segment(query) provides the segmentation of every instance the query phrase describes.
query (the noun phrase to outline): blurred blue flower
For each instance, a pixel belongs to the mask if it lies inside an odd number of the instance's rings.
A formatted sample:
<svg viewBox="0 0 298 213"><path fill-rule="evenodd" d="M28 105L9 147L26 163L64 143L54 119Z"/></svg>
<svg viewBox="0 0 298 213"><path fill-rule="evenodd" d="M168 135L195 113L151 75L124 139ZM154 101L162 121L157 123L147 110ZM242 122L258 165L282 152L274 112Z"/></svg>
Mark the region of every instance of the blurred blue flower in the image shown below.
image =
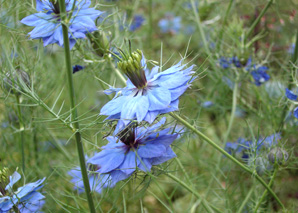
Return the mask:
<svg viewBox="0 0 298 213"><path fill-rule="evenodd" d="M291 100L296 101L298 100L298 95L293 92L287 88L286 87L286 92L285 93L287 98Z"/></svg>
<svg viewBox="0 0 298 213"><path fill-rule="evenodd" d="M221 68L225 69L229 68L231 63L230 60L225 58L226 57L222 57L219 59L219 63L220 67L223 67Z"/></svg>
<svg viewBox="0 0 298 213"><path fill-rule="evenodd" d="M292 55L294 54L295 48L295 43L292 43L288 49L288 53Z"/></svg>
<svg viewBox="0 0 298 213"><path fill-rule="evenodd" d="M177 156L173 151L170 146L175 139L177 138L178 134L171 134L172 128L161 129L166 120L164 117L161 121L150 127L141 127L129 126L123 131L116 136L110 136L106 138L110 142L101 148L102 150L86 162L97 166L98 170L96 172L103 174L110 174L112 180L115 182L125 179L132 175L138 169L146 172L150 171L152 166L155 165L161 164Z"/></svg>
<svg viewBox="0 0 298 213"><path fill-rule="evenodd" d="M132 32L137 30L138 29L142 26L145 19L144 18L142 15L135 15L133 18L132 22L129 28L129 31L133 31Z"/></svg>
<svg viewBox="0 0 298 213"><path fill-rule="evenodd" d="M215 104L211 101L206 101L204 102L200 105L204 108L209 108L213 106Z"/></svg>
<svg viewBox="0 0 298 213"><path fill-rule="evenodd" d="M162 33L169 33L176 34L180 31L181 27L181 17L179 16L175 17L173 14L169 13L165 15L165 18L161 19L158 24Z"/></svg>
<svg viewBox="0 0 298 213"><path fill-rule="evenodd" d="M110 187L110 188L114 187L116 183L115 179L115 177L113 182L112 180L112 175L110 174L101 174L96 171L100 168L98 166L88 163L87 164L87 172L89 180L91 191L94 191L98 193L101 193L103 188L105 188ZM67 173L72 177L71 181L74 185L74 190L77 190L79 194L80 193L84 192L84 185L81 171L80 167L76 167L71 170ZM89 160L87 156L86 157L86 161L88 161ZM96 156L99 153L95 153Z"/></svg>
<svg viewBox="0 0 298 213"><path fill-rule="evenodd" d="M22 19L21 22L26 25L35 27L29 34L32 39L43 39L44 46L51 44L56 43L62 47L64 43L63 39L62 26L60 16L59 5L50 0L36 0L36 9L38 12ZM69 29L68 36L70 40L70 48L72 48L76 42L76 39L81 39L86 37L86 34L98 30L94 22L103 12L96 10L93 8L89 8L91 1L89 0L84 0L76 1L76 3L73 12L72 9L74 0L66 0L66 10L69 15L72 11L72 16L69 22Z"/></svg>
<svg viewBox="0 0 298 213"><path fill-rule="evenodd" d="M234 89L235 85L235 83L229 78L225 76L224 77L223 75L222 80L232 91Z"/></svg>
<svg viewBox="0 0 298 213"><path fill-rule="evenodd" d="M264 138L262 138L262 137L255 141L247 141L247 140L243 138L239 138L236 142L227 142L225 148L225 149L229 154L234 155L244 160L247 160L250 156L250 155L254 153L258 153L262 148L269 148L275 145L279 142L277 141L281 139L281 133L277 133Z"/></svg>
<svg viewBox="0 0 298 213"><path fill-rule="evenodd" d="M259 86L270 79L270 77L266 72L268 69L268 67L264 66L259 66L257 69L255 65L254 64L253 69L250 73L252 76L255 82L254 82L256 86Z"/></svg>
<svg viewBox="0 0 298 213"><path fill-rule="evenodd" d="M18 208L19 212L24 213L39 212L40 208L41 209L45 202L43 199L45 198L41 193L37 191L43 187L42 183L44 182L45 178L39 180L35 182L26 184L22 187L19 187L17 191L13 191L13 188L14 184L20 180L21 176L18 172L14 172L12 176L10 176L8 185L4 189L0 189L0 212L9 212L14 211L14 208Z"/></svg>
<svg viewBox="0 0 298 213"><path fill-rule="evenodd" d="M158 115L178 110L179 98L186 90L190 85L192 77L194 65L186 68L186 65L182 65L181 61L177 64L164 71L159 73L159 67L155 66L151 71L147 68L145 57L142 56L140 68L136 72L138 73L132 72L127 81L127 86L123 88L111 88L105 91L106 94L116 93L114 98L102 107L100 114L110 116L106 119L115 119L119 120L116 129L116 133L123 128L135 118L138 122L145 121L152 123Z"/></svg>
<svg viewBox="0 0 298 213"><path fill-rule="evenodd" d="M296 107L293 112L294 117L298 119L298 107Z"/></svg>
<svg viewBox="0 0 298 213"><path fill-rule="evenodd" d="M73 67L73 74L80 71L84 69L85 67L80 65L76 65L74 66Z"/></svg>

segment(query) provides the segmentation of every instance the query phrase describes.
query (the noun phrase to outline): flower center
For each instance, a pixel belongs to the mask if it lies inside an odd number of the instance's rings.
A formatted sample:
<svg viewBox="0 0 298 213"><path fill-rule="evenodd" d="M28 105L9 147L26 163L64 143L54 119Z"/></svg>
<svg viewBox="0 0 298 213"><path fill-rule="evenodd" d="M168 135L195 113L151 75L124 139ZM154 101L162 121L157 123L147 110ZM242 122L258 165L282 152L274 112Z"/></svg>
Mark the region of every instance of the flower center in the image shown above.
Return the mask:
<svg viewBox="0 0 298 213"><path fill-rule="evenodd" d="M146 87L147 85L147 81L144 69L142 66L141 62L142 58L142 54L140 50L138 50L128 55L124 55L126 54L122 53L123 59L122 61L118 62L118 66L123 73L128 77L133 84L133 85L139 89L142 89Z"/></svg>
<svg viewBox="0 0 298 213"><path fill-rule="evenodd" d="M97 171L97 170L101 168L97 165L93 165L95 164L88 163L87 168L88 171L93 172Z"/></svg>
<svg viewBox="0 0 298 213"><path fill-rule="evenodd" d="M139 144L137 139L136 141L135 129L137 124L133 123L129 125L124 129L117 135L121 142L125 144L128 149L133 148L137 148L138 144Z"/></svg>

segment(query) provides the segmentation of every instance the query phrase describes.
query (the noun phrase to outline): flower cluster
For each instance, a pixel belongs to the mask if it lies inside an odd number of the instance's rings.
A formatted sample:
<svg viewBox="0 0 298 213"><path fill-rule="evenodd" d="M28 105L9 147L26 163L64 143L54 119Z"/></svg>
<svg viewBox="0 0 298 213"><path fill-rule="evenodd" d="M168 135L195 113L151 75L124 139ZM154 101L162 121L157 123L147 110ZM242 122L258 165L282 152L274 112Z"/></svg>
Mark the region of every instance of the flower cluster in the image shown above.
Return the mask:
<svg viewBox="0 0 298 213"><path fill-rule="evenodd" d="M9 177L9 182L4 189L4 183L8 181L5 174L6 172L4 168L0 175L0 212L10 212L12 211L24 213L39 212L39 211L45 203L44 198L45 198L38 190L43 187L42 183L44 182L45 178L44 178L32 183L30 183L18 188L16 192L13 189L14 184L20 180L21 176L18 172L14 172L12 176Z"/></svg>
<svg viewBox="0 0 298 213"><path fill-rule="evenodd" d="M251 58L250 58L247 60L243 59L239 60L237 56L236 56L229 58L221 57L219 60L219 66L224 69L227 69L232 67L239 68L243 68L247 71L250 72L251 75L254 80L255 85L258 86L262 85L262 84L270 79L270 77L267 73L268 67L264 66L260 66L253 64Z"/></svg>
<svg viewBox="0 0 298 213"><path fill-rule="evenodd" d="M290 90L287 88L286 87L286 91L285 93L287 98L292 101L296 103L298 102L298 90L295 91L297 92L294 92ZM298 119L298 105L293 111L293 113L294 117Z"/></svg>
<svg viewBox="0 0 298 213"><path fill-rule="evenodd" d="M102 188L110 187L114 187L116 183L127 178L132 175L135 171L140 170L148 173L153 165L158 165L177 156L173 151L170 146L174 140L178 137L178 134L170 134L174 130L171 128L162 129L162 127L165 123L166 119L164 117L161 121L150 127L143 127L132 124L116 136L110 136L106 139L110 142L101 148L102 151L95 153L93 157L87 159L89 179L92 190L93 190L101 194ZM72 181L75 185L75 188L80 192L84 191L81 173L79 167L77 167L68 173L73 177Z"/></svg>
<svg viewBox="0 0 298 213"><path fill-rule="evenodd" d="M64 43L63 39L62 26L60 14L60 10L58 2L53 0L36 0L36 9L38 12L22 19L21 22L26 25L35 27L29 34L32 39L42 39L45 46L56 43L62 47ZM98 30L94 22L103 12L96 10L93 8L89 8L91 1L89 0L82 0L78 1L70 0L66 0L66 10L67 14L72 14L68 23L69 33L68 31L68 36L70 40L70 49L75 45L77 39L85 38L86 34Z"/></svg>
<svg viewBox="0 0 298 213"><path fill-rule="evenodd" d="M258 140L254 141L247 141L247 140L243 138L239 138L236 142L227 142L225 148L225 149L229 154L234 155L242 159L243 160L248 160L250 156L254 154L258 154L261 149L264 148L269 148L275 145L279 142L277 141L281 139L280 133L277 133L264 138L259 138Z"/></svg>

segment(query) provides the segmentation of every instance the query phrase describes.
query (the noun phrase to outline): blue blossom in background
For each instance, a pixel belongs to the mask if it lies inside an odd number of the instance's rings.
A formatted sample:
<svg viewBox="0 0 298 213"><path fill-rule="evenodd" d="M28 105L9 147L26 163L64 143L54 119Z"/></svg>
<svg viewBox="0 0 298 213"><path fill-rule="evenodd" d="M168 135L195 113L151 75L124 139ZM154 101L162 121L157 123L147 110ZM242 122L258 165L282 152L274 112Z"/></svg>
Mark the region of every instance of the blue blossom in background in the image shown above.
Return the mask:
<svg viewBox="0 0 298 213"><path fill-rule="evenodd" d="M113 182L110 175L101 174L96 171L100 168L98 166L88 163L87 166L87 170L91 191L94 191L98 193L101 193L103 188L112 187L110 188L114 187L117 182ZM74 190L77 190L79 194L80 193L84 192L84 185L81 171L80 167L76 167L71 170L67 173L72 177L71 181L74 185ZM88 161L88 157L86 157L87 162ZM97 155L97 153L94 154Z"/></svg>
<svg viewBox="0 0 298 213"><path fill-rule="evenodd" d="M179 16L175 17L173 14L169 13L170 14L166 14L165 18L161 19L158 24L159 27L162 33L169 33L176 34L180 31L181 27L181 17Z"/></svg>
<svg viewBox="0 0 298 213"><path fill-rule="evenodd" d="M213 106L215 104L211 101L206 101L204 102L200 105L204 108L209 108Z"/></svg>
<svg viewBox="0 0 298 213"><path fill-rule="evenodd" d="M44 198L45 198L38 190L42 188L43 187L42 183L44 182L45 178L44 178L32 183L29 183L23 186L18 188L16 192L13 189L14 184L20 180L21 176L18 172L14 172L12 176L10 176L8 185L3 189L1 189L1 184L0 187L0 212L9 212L14 211L14 206L17 207L20 212L23 213L40 212L40 210L44 204L45 203ZM2 175L2 180L0 180L0 182L4 180Z"/></svg>
<svg viewBox="0 0 298 213"><path fill-rule="evenodd" d="M252 71L250 72L254 80L255 85L258 86L259 86L270 79L270 77L266 72L268 69L268 67L264 66L260 66L256 68L255 66L254 66Z"/></svg>
<svg viewBox="0 0 298 213"><path fill-rule="evenodd" d="M295 43L292 43L288 49L288 53L292 55L294 54L295 48Z"/></svg>
<svg viewBox="0 0 298 213"><path fill-rule="evenodd" d="M73 67L73 74L80 71L84 69L85 67L80 65L76 65L74 66Z"/></svg>
<svg viewBox="0 0 298 213"><path fill-rule="evenodd" d="M101 148L102 150L86 162L97 166L98 170L96 171L102 174L110 174L112 181L116 182L128 178L134 172L137 170L141 170L145 172L150 171L152 166L160 164L177 156L173 151L170 146L174 140L178 137L178 134L171 134L172 128L161 129L167 119L163 118L160 122L147 128L143 127L128 126L127 128L116 136L110 136L106 139L110 142Z"/></svg>
<svg viewBox="0 0 298 213"><path fill-rule="evenodd" d="M225 69L229 68L231 63L230 60L224 57L222 57L219 59L219 63L220 67L223 67L221 68Z"/></svg>
<svg viewBox="0 0 298 213"><path fill-rule="evenodd" d="M129 79L127 81L127 86L123 88L111 88L105 91L106 94L116 93L115 97L101 108L100 114L110 116L106 119L117 119L118 123L116 129L117 131L122 129L135 118L138 122L145 121L152 123L158 115L178 110L179 98L186 90L190 85L192 77L194 65L186 68L186 65L182 65L181 61L177 64L162 72L158 72L160 67L156 66L150 71L147 67L145 58L141 52L132 54L136 55L134 59L130 57L130 61L135 61L128 67L122 69L119 63L123 64L122 62L118 62L118 67L122 70Z"/></svg>
<svg viewBox="0 0 298 213"><path fill-rule="evenodd" d="M143 24L145 20L143 16L141 15L135 15L133 18L131 25L129 27L129 31L133 31L131 32L135 31L140 28Z"/></svg>
<svg viewBox="0 0 298 213"><path fill-rule="evenodd" d="M56 43L61 46L63 46L64 40L63 42L62 25L60 19L60 13L58 3L53 3L49 0L36 0L36 9L38 12L22 19L21 22L26 25L35 27L29 34L32 39L42 39L45 46ZM66 10L69 15L72 10L72 16L69 22L69 30L68 34L70 41L70 48L72 48L76 42L76 39L81 39L86 37L86 34L98 30L94 22L102 13L102 12L89 7L92 1L88 0L84 0L76 1L76 3L73 12L72 9L74 0L66 0Z"/></svg>
<svg viewBox="0 0 298 213"><path fill-rule="evenodd" d="M298 101L298 90L296 90L297 92L295 93L287 88L286 89L286 93L285 91L286 96L289 100L296 101ZM293 116L298 119L298 107L296 107L293 111Z"/></svg>
<svg viewBox="0 0 298 213"><path fill-rule="evenodd" d="M277 144L281 137L280 133L277 133L264 138L262 138L262 137L255 141L247 141L247 140L243 138L239 138L236 142L227 142L225 148L225 149L228 153L232 155L236 155L239 158L246 160L250 157L250 155L254 153L258 153L262 148L269 148Z"/></svg>
<svg viewBox="0 0 298 213"><path fill-rule="evenodd" d="M286 93L285 91L286 97L290 100L297 101L298 99L298 93L296 94L287 88L286 89Z"/></svg>

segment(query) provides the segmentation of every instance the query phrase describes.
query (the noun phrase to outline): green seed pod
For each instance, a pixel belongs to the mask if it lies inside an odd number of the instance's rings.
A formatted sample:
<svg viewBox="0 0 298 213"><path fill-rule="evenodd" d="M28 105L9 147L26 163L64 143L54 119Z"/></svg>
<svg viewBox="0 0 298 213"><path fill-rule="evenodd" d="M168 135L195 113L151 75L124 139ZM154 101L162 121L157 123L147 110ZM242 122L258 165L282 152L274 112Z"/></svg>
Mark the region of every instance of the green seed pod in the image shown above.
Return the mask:
<svg viewBox="0 0 298 213"><path fill-rule="evenodd" d="M271 149L268 155L268 160L273 164L277 163L277 164L281 165L285 163L288 159L289 155L288 154L284 149L278 147L274 147L276 148Z"/></svg>
<svg viewBox="0 0 298 213"><path fill-rule="evenodd" d="M20 94L20 91L24 91L21 89L24 87L24 83L28 88L31 85L30 78L27 72L18 69L10 73L7 73L5 78L3 79L4 83L4 88L9 92L13 94Z"/></svg>
<svg viewBox="0 0 298 213"><path fill-rule="evenodd" d="M95 52L98 56L102 57L107 53L109 52L110 47L110 43L106 35L103 31L96 31L91 34L93 35L88 36L91 42L93 48Z"/></svg>

